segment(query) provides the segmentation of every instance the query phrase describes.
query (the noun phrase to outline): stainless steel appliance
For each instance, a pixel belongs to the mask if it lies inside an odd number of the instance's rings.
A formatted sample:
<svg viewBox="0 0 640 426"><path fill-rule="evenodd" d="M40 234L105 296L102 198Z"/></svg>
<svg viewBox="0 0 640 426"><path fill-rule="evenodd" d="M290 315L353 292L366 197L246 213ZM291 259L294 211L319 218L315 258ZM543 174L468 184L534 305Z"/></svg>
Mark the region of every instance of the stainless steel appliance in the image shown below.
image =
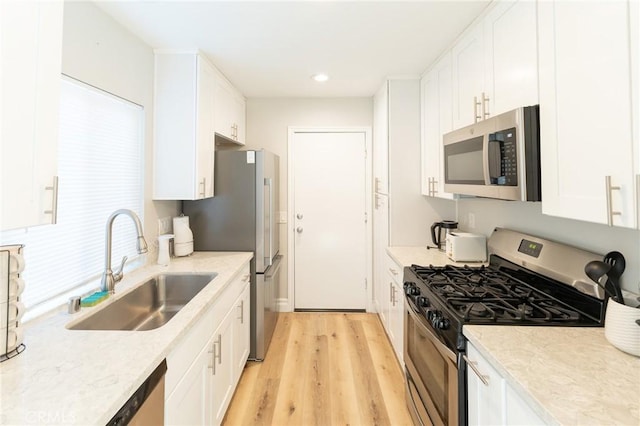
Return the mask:
<svg viewBox="0 0 640 426"><path fill-rule="evenodd" d="M606 304L603 290L584 274L584 265L593 260L600 260L602 256L552 241L496 227L489 240L490 265L486 267L424 266L413 265L404 269L405 311L405 340L404 357L407 381L407 403L416 425L463 425L467 423L466 342L462 332L465 324L571 326L603 326Z"/></svg>
<svg viewBox="0 0 640 426"><path fill-rule="evenodd" d="M108 426L124 425L135 426L158 425L164 424L164 404L165 382L165 374L167 370L167 363L164 359L154 371L136 391L107 424Z"/></svg>
<svg viewBox="0 0 640 426"><path fill-rule="evenodd" d="M276 300L279 284L281 258L278 254L279 250L279 231L277 225L276 210L279 203L279 156L263 150L256 151L217 151L215 159L214 182L214 197L202 200L183 202L183 213L188 216L194 236L194 247L196 251L251 251L255 253L251 265L251 336L250 359L263 360L273 333L277 321Z"/></svg>
<svg viewBox="0 0 640 426"><path fill-rule="evenodd" d="M449 234L457 229L458 224L459 223L455 221L446 220L439 222L433 223L430 229L433 244L441 251L445 251L446 239Z"/></svg>
<svg viewBox="0 0 640 426"><path fill-rule="evenodd" d="M445 191L452 193L508 200L533 201L541 201L539 130L539 109L538 105L516 109L479 122L443 135L444 157Z"/></svg>

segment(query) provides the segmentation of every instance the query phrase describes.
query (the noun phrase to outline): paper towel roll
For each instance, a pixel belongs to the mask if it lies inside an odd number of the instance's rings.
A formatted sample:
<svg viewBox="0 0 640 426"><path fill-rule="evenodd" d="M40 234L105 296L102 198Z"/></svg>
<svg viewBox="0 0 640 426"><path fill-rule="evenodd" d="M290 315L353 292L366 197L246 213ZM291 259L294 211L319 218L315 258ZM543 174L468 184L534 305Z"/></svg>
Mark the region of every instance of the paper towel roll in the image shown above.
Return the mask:
<svg viewBox="0 0 640 426"><path fill-rule="evenodd" d="M185 256L190 255L193 251L193 234L189 226L189 217L185 215L173 218L174 242L174 254L177 256Z"/></svg>

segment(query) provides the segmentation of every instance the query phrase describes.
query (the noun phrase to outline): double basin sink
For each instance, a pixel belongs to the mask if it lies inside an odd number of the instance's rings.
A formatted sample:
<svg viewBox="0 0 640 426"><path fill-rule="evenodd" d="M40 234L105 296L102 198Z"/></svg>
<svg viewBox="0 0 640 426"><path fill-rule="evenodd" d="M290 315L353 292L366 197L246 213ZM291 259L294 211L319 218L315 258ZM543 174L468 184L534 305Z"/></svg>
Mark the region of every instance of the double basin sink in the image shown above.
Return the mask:
<svg viewBox="0 0 640 426"><path fill-rule="evenodd" d="M156 329L164 325L174 316L213 279L218 275L216 273L200 274L175 274L165 273L154 276L132 290L103 308L77 322L66 327L71 330L134 330L139 331Z"/></svg>

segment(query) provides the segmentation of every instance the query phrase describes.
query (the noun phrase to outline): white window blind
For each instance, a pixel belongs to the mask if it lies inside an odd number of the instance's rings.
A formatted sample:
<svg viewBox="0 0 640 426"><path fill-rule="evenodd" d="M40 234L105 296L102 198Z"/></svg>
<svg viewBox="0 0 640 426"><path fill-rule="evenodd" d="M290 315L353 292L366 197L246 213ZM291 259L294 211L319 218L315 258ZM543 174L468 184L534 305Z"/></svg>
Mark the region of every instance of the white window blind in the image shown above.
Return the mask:
<svg viewBox="0 0 640 426"><path fill-rule="evenodd" d="M61 86L60 125L58 155L59 190L58 201L58 224L1 233L2 244L18 243L24 244L25 270L22 275L26 284L21 300L29 308L33 308L99 278L104 270L105 254L105 231L107 218L115 210L125 208L133 210L143 219L143 131L144 120L142 107L71 79L62 77ZM121 216L114 221L113 232L112 263L115 267L125 255L132 259L137 256L135 226L129 217Z"/></svg>

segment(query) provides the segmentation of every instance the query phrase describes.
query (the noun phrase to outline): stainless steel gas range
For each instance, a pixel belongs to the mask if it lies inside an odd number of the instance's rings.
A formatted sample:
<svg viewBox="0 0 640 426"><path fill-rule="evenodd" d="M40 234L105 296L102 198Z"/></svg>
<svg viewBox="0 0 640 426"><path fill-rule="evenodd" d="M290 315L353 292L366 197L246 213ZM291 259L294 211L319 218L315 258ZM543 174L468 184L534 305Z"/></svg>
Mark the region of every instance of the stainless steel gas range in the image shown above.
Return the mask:
<svg viewBox="0 0 640 426"><path fill-rule="evenodd" d="M465 324L548 326L603 326L606 303L604 291L584 274L584 265L593 260L601 260L602 256L552 241L496 227L488 242L490 261L487 267L423 266L413 265L404 269L405 308L404 356L407 382L407 403L416 425L467 425L466 400L467 391L466 384L467 365L466 358L466 341L462 332Z"/></svg>

